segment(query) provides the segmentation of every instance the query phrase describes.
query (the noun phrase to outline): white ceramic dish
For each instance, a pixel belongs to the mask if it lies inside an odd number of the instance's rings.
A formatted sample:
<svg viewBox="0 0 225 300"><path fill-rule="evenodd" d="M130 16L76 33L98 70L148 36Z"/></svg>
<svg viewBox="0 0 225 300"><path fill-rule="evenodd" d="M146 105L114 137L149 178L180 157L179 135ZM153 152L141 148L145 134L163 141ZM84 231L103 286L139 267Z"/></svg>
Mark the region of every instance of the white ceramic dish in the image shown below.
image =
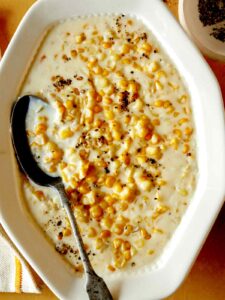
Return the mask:
<svg viewBox="0 0 225 300"><path fill-rule="evenodd" d="M213 223L223 203L225 170L225 133L223 107L219 86L208 66L161 1L157 0L100 0L96 1L90 0L39 0L27 13L17 30L3 58L0 68L0 100L1 104L0 117L0 199L1 221L10 237L24 256L57 296L63 299L87 299L83 279L75 277L67 265L55 251L53 246L49 244L39 229L31 220L22 203L17 177L18 174L11 146L9 132L9 119L12 102L16 99L21 82L43 35L52 23L64 18L80 15L111 13L123 13L135 15L144 21L147 26L152 30L184 78L192 98L192 104L197 133L199 176L195 194L179 226L157 265L151 268L146 268L146 272L130 275L124 274L124 276L113 275L105 278L116 299L132 300L157 299L165 297L174 291L180 284L189 270Z"/></svg>
<svg viewBox="0 0 225 300"><path fill-rule="evenodd" d="M212 29L216 25L208 26L204 27L199 18L198 6L199 0L179 0L179 18L180 22L189 35L196 44L204 54L214 59L218 60L225 61L225 44L211 36Z"/></svg>

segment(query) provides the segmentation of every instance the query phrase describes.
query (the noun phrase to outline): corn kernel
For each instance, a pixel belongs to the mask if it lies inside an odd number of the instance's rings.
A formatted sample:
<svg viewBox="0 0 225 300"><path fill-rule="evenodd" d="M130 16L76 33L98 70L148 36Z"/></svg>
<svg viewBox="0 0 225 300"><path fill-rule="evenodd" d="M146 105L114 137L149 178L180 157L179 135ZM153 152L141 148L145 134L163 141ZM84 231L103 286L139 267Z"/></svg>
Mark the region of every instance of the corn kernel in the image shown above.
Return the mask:
<svg viewBox="0 0 225 300"><path fill-rule="evenodd" d="M117 238L113 240L113 247L116 249L120 248L122 244L123 240L119 238Z"/></svg>
<svg viewBox="0 0 225 300"><path fill-rule="evenodd" d="M103 218L102 217L101 223L102 227L108 228L112 228L111 227L113 223L113 220L109 217L108 216Z"/></svg>
<svg viewBox="0 0 225 300"><path fill-rule="evenodd" d="M151 236L146 230L147 229L141 228L140 231L141 235L144 239L148 240L152 237Z"/></svg>
<svg viewBox="0 0 225 300"><path fill-rule="evenodd" d="M76 50L71 50L71 52L70 52L72 57L74 58L77 57L77 53L78 54Z"/></svg>
<svg viewBox="0 0 225 300"><path fill-rule="evenodd" d="M133 231L133 226L129 224L127 225L126 225L124 229L124 233L126 236L130 235Z"/></svg>
<svg viewBox="0 0 225 300"><path fill-rule="evenodd" d="M72 233L71 229L69 228L65 228L63 231L63 236L70 236Z"/></svg>
<svg viewBox="0 0 225 300"><path fill-rule="evenodd" d="M155 133L152 135L151 141L152 145L153 143L154 145L159 143L160 139L159 135Z"/></svg>
<svg viewBox="0 0 225 300"><path fill-rule="evenodd" d="M146 42L142 44L141 49L142 50L148 54L152 51L152 46L147 42Z"/></svg>
<svg viewBox="0 0 225 300"><path fill-rule="evenodd" d="M86 37L84 33L80 33L82 34L76 36L76 42L80 44L81 43L86 39Z"/></svg>
<svg viewBox="0 0 225 300"><path fill-rule="evenodd" d="M47 129L47 125L43 123L41 123L37 125L35 130L35 134L38 134L36 135L40 134L45 133Z"/></svg>
<svg viewBox="0 0 225 300"><path fill-rule="evenodd" d="M106 179L105 183L106 187L111 188L115 182L115 180L116 180L114 176L107 176Z"/></svg>
<svg viewBox="0 0 225 300"><path fill-rule="evenodd" d="M184 196L184 197L188 195L188 191L185 189L181 189L178 191L180 195Z"/></svg>
<svg viewBox="0 0 225 300"><path fill-rule="evenodd" d="M184 133L185 135L190 136L192 134L193 130L192 128L188 127L186 129L185 127Z"/></svg>
<svg viewBox="0 0 225 300"><path fill-rule="evenodd" d="M100 207L102 206L96 205L92 206L90 209L90 213L93 218L100 218L103 214L103 209Z"/></svg>
<svg viewBox="0 0 225 300"><path fill-rule="evenodd" d="M105 110L104 113L107 120L113 120L114 118L114 114L112 110Z"/></svg>
<svg viewBox="0 0 225 300"><path fill-rule="evenodd" d="M108 265L107 267L109 271L114 272L116 270L112 265Z"/></svg>
<svg viewBox="0 0 225 300"><path fill-rule="evenodd" d="M151 72L155 72L159 70L160 67L158 63L156 62L152 62L151 64L150 62L149 69Z"/></svg>
<svg viewBox="0 0 225 300"><path fill-rule="evenodd" d="M102 44L103 48L108 49L112 47L112 42L106 41L108 42L103 42Z"/></svg>
<svg viewBox="0 0 225 300"><path fill-rule="evenodd" d="M88 230L88 237L91 238L95 237L97 234L97 232L95 228L91 227L89 227Z"/></svg>
<svg viewBox="0 0 225 300"><path fill-rule="evenodd" d="M187 154L189 152L190 148L188 144L184 144L182 152L185 154Z"/></svg>
<svg viewBox="0 0 225 300"><path fill-rule="evenodd" d="M131 259L132 255L131 257L131 253L130 250L127 250L123 252L124 257L127 261Z"/></svg>
<svg viewBox="0 0 225 300"><path fill-rule="evenodd" d="M121 235L123 233L124 227L122 224L115 224L113 227L113 232L119 235Z"/></svg>
<svg viewBox="0 0 225 300"><path fill-rule="evenodd" d="M101 238L104 239L109 238L111 235L111 231L109 230L103 230L100 235Z"/></svg>
<svg viewBox="0 0 225 300"><path fill-rule="evenodd" d="M74 132L68 127L63 129L59 132L59 134L62 139L66 139L72 137L74 134Z"/></svg>
<svg viewBox="0 0 225 300"><path fill-rule="evenodd" d="M93 112L96 113L96 114L101 112L102 111L102 107L98 105L95 105L93 108Z"/></svg>
<svg viewBox="0 0 225 300"><path fill-rule="evenodd" d="M104 246L104 243L102 239L101 238L97 238L95 242L95 246L96 250L102 250Z"/></svg>

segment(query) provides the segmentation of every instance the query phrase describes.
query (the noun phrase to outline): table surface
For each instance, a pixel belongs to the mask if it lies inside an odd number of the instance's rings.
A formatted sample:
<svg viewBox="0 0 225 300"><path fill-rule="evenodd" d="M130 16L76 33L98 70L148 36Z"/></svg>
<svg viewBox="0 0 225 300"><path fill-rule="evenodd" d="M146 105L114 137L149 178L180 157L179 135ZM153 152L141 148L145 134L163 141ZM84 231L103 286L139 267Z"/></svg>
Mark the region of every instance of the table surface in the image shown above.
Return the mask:
<svg viewBox="0 0 225 300"><path fill-rule="evenodd" d="M176 292L166 300L221 300L225 299L225 205L224 205L218 217L216 222L209 235L192 269L186 279ZM27 10L35 1L33 0L0 0L0 46L1 47L3 54L19 22ZM0 300L50 300L57 299L46 286L44 288L42 294L38 295L24 294L0 294ZM225 65L208 59L207 60L217 77L220 83L224 99L225 99ZM164 0L176 17L177 15L177 0Z"/></svg>

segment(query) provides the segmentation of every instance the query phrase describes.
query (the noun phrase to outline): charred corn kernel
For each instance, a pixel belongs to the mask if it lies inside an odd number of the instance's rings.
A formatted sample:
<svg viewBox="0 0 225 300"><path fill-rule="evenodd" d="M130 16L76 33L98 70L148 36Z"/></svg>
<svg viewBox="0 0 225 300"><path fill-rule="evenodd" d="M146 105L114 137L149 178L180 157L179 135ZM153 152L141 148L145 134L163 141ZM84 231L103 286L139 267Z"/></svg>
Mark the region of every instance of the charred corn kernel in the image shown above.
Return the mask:
<svg viewBox="0 0 225 300"><path fill-rule="evenodd" d="M65 228L63 231L63 236L70 236L72 234L72 230L69 228Z"/></svg>
<svg viewBox="0 0 225 300"><path fill-rule="evenodd" d="M101 238L97 238L95 242L95 246L96 250L102 250L104 247L104 242Z"/></svg>
<svg viewBox="0 0 225 300"><path fill-rule="evenodd" d="M111 264L107 266L107 269L112 272L114 272L116 270Z"/></svg>
<svg viewBox="0 0 225 300"><path fill-rule="evenodd" d="M47 129L47 125L45 123L41 123L37 125L35 130L35 134L41 134L45 133Z"/></svg>
<svg viewBox="0 0 225 300"><path fill-rule="evenodd" d="M177 192L179 192L179 194L183 196L187 196L188 195L188 191L185 189L181 189Z"/></svg>
<svg viewBox="0 0 225 300"><path fill-rule="evenodd" d="M140 230L141 235L144 239L148 240L152 237L151 236L147 231L146 229L142 228Z"/></svg>
<svg viewBox="0 0 225 300"><path fill-rule="evenodd" d="M75 38L77 43L79 44L83 42L86 38L85 34L83 33L80 34L75 37L77 38Z"/></svg>
<svg viewBox="0 0 225 300"><path fill-rule="evenodd" d="M108 215L107 217L102 218L101 221L101 226L104 228L111 228L111 227L113 223L112 217L111 219Z"/></svg>
<svg viewBox="0 0 225 300"><path fill-rule="evenodd" d="M124 227L122 224L115 224L113 227L113 232L118 235L121 235L123 233Z"/></svg>
<svg viewBox="0 0 225 300"><path fill-rule="evenodd" d="M111 231L109 230L104 230L100 233L100 237L103 239L106 239L110 237L111 235Z"/></svg>
<svg viewBox="0 0 225 300"><path fill-rule="evenodd" d="M182 152L185 154L187 154L189 152L190 148L188 144L184 144Z"/></svg>
<svg viewBox="0 0 225 300"><path fill-rule="evenodd" d="M72 137L74 134L74 132L68 127L63 129L59 132L59 134L62 139L66 139Z"/></svg>
<svg viewBox="0 0 225 300"><path fill-rule="evenodd" d="M114 118L114 114L112 110L106 110L105 109L104 114L107 120L113 120Z"/></svg>
<svg viewBox="0 0 225 300"><path fill-rule="evenodd" d="M193 133L193 129L189 127L187 127L186 129L185 127L184 134L188 136L189 136Z"/></svg>
<svg viewBox="0 0 225 300"><path fill-rule="evenodd" d="M115 182L115 180L116 180L114 176L107 176L105 182L106 187L110 187L108 188L112 187Z"/></svg>
<svg viewBox="0 0 225 300"><path fill-rule="evenodd" d="M119 249L121 246L123 242L123 240L119 238L117 238L113 240L113 246L115 249Z"/></svg>
<svg viewBox="0 0 225 300"><path fill-rule="evenodd" d="M111 43L113 42L106 41L108 42L103 42L102 44L103 48L107 49L111 48L113 44Z"/></svg>
<svg viewBox="0 0 225 300"><path fill-rule="evenodd" d="M90 210L91 217L95 218L96 219L97 219L103 216L103 208L102 210L101 206L97 205L95 205L91 207Z"/></svg>
<svg viewBox="0 0 225 300"><path fill-rule="evenodd" d="M93 112L96 113L96 114L101 112L102 111L102 107L98 105L95 105L93 108Z"/></svg>

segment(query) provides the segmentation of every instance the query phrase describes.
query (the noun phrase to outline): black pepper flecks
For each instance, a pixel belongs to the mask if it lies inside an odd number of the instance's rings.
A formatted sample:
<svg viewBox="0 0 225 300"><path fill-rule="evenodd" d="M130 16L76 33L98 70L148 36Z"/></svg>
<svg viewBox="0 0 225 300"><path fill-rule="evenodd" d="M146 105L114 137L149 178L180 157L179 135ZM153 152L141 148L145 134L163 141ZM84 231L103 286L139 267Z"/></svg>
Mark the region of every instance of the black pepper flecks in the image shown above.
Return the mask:
<svg viewBox="0 0 225 300"><path fill-rule="evenodd" d="M217 23L225 20L225 1L223 0L199 0L198 4L199 18L203 25L205 26L209 25L213 25L217 24Z"/></svg>
<svg viewBox="0 0 225 300"><path fill-rule="evenodd" d="M223 26L219 27L215 27L212 29L212 33L210 35L217 39L218 40L222 41L220 42L225 42L225 23Z"/></svg>
<svg viewBox="0 0 225 300"><path fill-rule="evenodd" d="M223 0L199 0L198 5L199 18L203 25L204 26L209 26L216 25L216 27L213 27L211 32L210 35L214 37L216 39L222 41L220 42L225 42L225 24L217 24L225 21L225 1Z"/></svg>

